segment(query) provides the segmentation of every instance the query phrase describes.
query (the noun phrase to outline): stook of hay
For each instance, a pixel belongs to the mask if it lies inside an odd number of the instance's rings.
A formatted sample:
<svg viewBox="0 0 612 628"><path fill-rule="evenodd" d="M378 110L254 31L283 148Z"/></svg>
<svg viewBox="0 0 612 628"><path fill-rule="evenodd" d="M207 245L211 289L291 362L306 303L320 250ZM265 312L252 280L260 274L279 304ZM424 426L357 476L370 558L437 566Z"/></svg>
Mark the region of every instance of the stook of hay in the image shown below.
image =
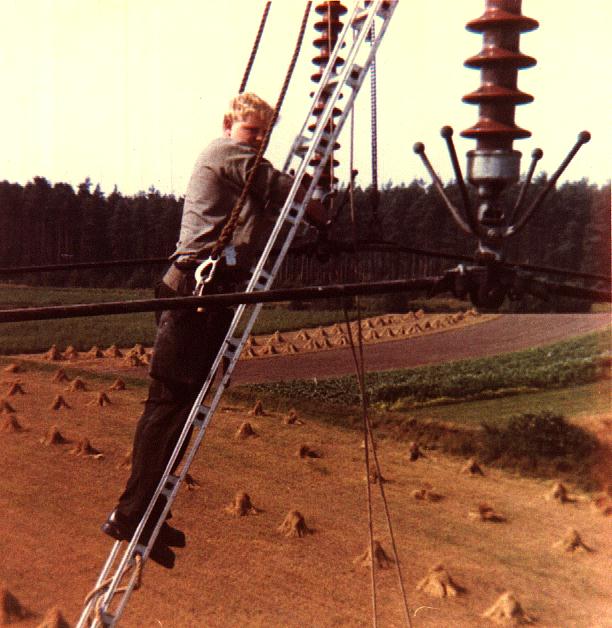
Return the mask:
<svg viewBox="0 0 612 628"><path fill-rule="evenodd" d="M9 590L5 583L0 583L0 626L5 626L15 622L31 617L32 613L25 608L19 601L15 595Z"/></svg>
<svg viewBox="0 0 612 628"><path fill-rule="evenodd" d="M98 392L94 400L91 401L89 405L97 405L101 407L108 405L112 403L108 396L105 392L101 391L102 392Z"/></svg>
<svg viewBox="0 0 612 628"><path fill-rule="evenodd" d="M546 501L557 501L562 504L567 503L572 503L576 501L575 499L568 494L567 489L561 482L556 482L551 489L545 496Z"/></svg>
<svg viewBox="0 0 612 628"><path fill-rule="evenodd" d="M375 484L379 482L383 484L388 483L389 480L385 478L382 474L383 473L379 473L375 467L372 467L370 471L369 477L371 484Z"/></svg>
<svg viewBox="0 0 612 628"><path fill-rule="evenodd" d="M51 409L56 411L61 409L63 407L70 409L71 407L65 400L63 396L61 395L57 395L54 399L52 404L50 407Z"/></svg>
<svg viewBox="0 0 612 628"><path fill-rule="evenodd" d="M123 360L123 364L126 366L140 366L144 365L144 362L140 356L136 354L132 354L128 353Z"/></svg>
<svg viewBox="0 0 612 628"><path fill-rule="evenodd" d="M462 468L461 473L473 475L479 475L483 476L484 473L481 467L478 463L475 458L470 458Z"/></svg>
<svg viewBox="0 0 612 628"><path fill-rule="evenodd" d="M502 515L498 513L496 513L492 507L485 503L479 503L477 510L470 511L467 516L471 519L476 520L484 522L492 522L496 523L505 522L506 518Z"/></svg>
<svg viewBox="0 0 612 628"><path fill-rule="evenodd" d="M5 417L0 424L0 432L9 433L18 433L24 431L23 426L19 422L15 415L11 414Z"/></svg>
<svg viewBox="0 0 612 628"><path fill-rule="evenodd" d="M69 360L74 360L78 359L79 355L79 353L74 346L70 345L70 346L66 348L62 355L64 359Z"/></svg>
<svg viewBox="0 0 612 628"><path fill-rule="evenodd" d="M595 496L592 501L591 506L593 510L597 513L607 516L612 515L612 498L606 493L602 493Z"/></svg>
<svg viewBox="0 0 612 628"><path fill-rule="evenodd" d="M116 344L112 344L111 346L107 348L104 352L104 355L107 357L116 358L123 357L123 352L118 348Z"/></svg>
<svg viewBox="0 0 612 628"><path fill-rule="evenodd" d="M416 589L434 597L440 598L451 597L455 597L465 592L465 588L456 583L442 564L437 564L431 569L426 576L417 584Z"/></svg>
<svg viewBox="0 0 612 628"><path fill-rule="evenodd" d="M133 355L142 356L146 354L146 352L142 344L138 343L136 343L132 348L128 350L127 355Z"/></svg>
<svg viewBox="0 0 612 628"><path fill-rule="evenodd" d="M299 447L297 452L297 456L303 459L310 458L321 458L322 456L320 452L316 450L305 444L304 444Z"/></svg>
<svg viewBox="0 0 612 628"><path fill-rule="evenodd" d="M60 383L64 382L69 381L69 379L64 369L59 369L55 374L52 381Z"/></svg>
<svg viewBox="0 0 612 628"><path fill-rule="evenodd" d="M194 490L199 489L201 485L199 481L194 478L191 474L187 473L184 480L188 490Z"/></svg>
<svg viewBox="0 0 612 628"><path fill-rule="evenodd" d="M288 413L283 419L283 423L287 425L303 425L303 421L299 419L296 409L291 409Z"/></svg>
<svg viewBox="0 0 612 628"><path fill-rule="evenodd" d="M60 432L57 426L53 425L48 431L46 435L40 442L46 446L56 445L60 445L69 443L70 441L63 436Z"/></svg>
<svg viewBox="0 0 612 628"><path fill-rule="evenodd" d="M375 539L373 543L374 563L377 568L384 569L389 567L394 561L386 552L379 541ZM372 549L369 545L364 552L353 560L354 564L365 567L372 567Z"/></svg>
<svg viewBox="0 0 612 628"><path fill-rule="evenodd" d="M18 382L13 382L15 383L11 384L9 390L7 394L9 396L14 396L18 394L24 395L25 393L23 386Z"/></svg>
<svg viewBox="0 0 612 628"><path fill-rule="evenodd" d="M7 414L14 413L15 411L11 404L5 399L1 398L0 399L0 414L7 413Z"/></svg>
<svg viewBox="0 0 612 628"><path fill-rule="evenodd" d="M234 516L239 517L257 514L261 511L252 505L250 496L246 492L240 491L235 496L233 503L229 505L225 508L225 511Z"/></svg>
<svg viewBox="0 0 612 628"><path fill-rule="evenodd" d="M416 461L421 457L425 457L425 456L420 449L418 443L414 441L410 443L409 450L409 461Z"/></svg>
<svg viewBox="0 0 612 628"><path fill-rule="evenodd" d="M265 416L266 414L263 408L263 404L261 400L257 399L252 410L248 413L254 416Z"/></svg>
<svg viewBox="0 0 612 628"><path fill-rule="evenodd" d="M11 373L15 373L22 372L22 368L19 364L13 363L12 363L8 365L3 369L5 372Z"/></svg>
<svg viewBox="0 0 612 628"><path fill-rule="evenodd" d="M44 359L51 361L59 361L65 359L54 343L43 356Z"/></svg>
<svg viewBox="0 0 612 628"><path fill-rule="evenodd" d="M61 611L58 607L53 607L48 610L44 617L42 622L35 628L70 628L69 624L64 617Z"/></svg>
<svg viewBox="0 0 612 628"><path fill-rule="evenodd" d="M568 529L564 537L552 546L558 548L566 552L571 553L578 551L582 551L590 553L594 551L591 547L587 546L583 541L578 531L573 528L568 528Z"/></svg>
<svg viewBox="0 0 612 628"><path fill-rule="evenodd" d="M90 442L88 438L84 438L68 453L81 457L91 457L97 459L102 459L104 456L101 451L93 447Z"/></svg>
<svg viewBox="0 0 612 628"><path fill-rule="evenodd" d="M109 391L121 391L126 389L126 385L124 381L122 379L118 379L109 387Z"/></svg>
<svg viewBox="0 0 612 628"><path fill-rule="evenodd" d="M512 592L508 591L501 595L493 605L483 613L483 617L489 619L494 623L506 625L518 625L531 624L534 620L526 614L516 596Z"/></svg>
<svg viewBox="0 0 612 628"><path fill-rule="evenodd" d="M94 358L100 358L104 357L104 353L103 352L97 345L93 345L87 353L86 355L89 357Z"/></svg>
<svg viewBox="0 0 612 628"><path fill-rule="evenodd" d="M442 500L443 496L436 492L425 488L412 491L411 495L414 499L422 501L426 501L437 502Z"/></svg>
<svg viewBox="0 0 612 628"><path fill-rule="evenodd" d="M235 434L235 438L240 439L244 439L249 437L253 437L257 436L257 434L249 422L243 422Z"/></svg>
<svg viewBox="0 0 612 628"><path fill-rule="evenodd" d="M301 538L313 531L308 527L302 514L296 510L291 510L276 530L287 537L294 537Z"/></svg>
<svg viewBox="0 0 612 628"><path fill-rule="evenodd" d="M80 377L76 377L65 390L72 392L81 392L87 390L87 385Z"/></svg>

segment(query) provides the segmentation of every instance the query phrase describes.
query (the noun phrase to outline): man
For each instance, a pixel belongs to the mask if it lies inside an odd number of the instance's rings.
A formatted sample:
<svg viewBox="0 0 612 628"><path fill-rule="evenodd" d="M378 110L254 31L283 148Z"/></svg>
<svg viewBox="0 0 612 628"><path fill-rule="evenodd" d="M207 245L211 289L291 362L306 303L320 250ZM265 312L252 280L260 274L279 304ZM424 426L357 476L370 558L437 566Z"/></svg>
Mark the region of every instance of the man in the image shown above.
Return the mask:
<svg viewBox="0 0 612 628"><path fill-rule="evenodd" d="M144 410L135 431L131 474L116 507L102 526L103 532L118 540L130 540L148 505L171 456L192 406L224 339L233 316L233 309L223 308L204 311L175 310L163 312L160 316L150 373L152 378ZM271 106L254 94L244 93L233 99L223 121L223 135L212 142L199 156L189 182L184 204L179 240L173 261L156 292L157 297L190 296L195 286L194 270L200 262L208 257L245 185L273 114ZM225 292L240 290L248 277L248 272L264 246L293 182L292 178L274 169L267 160L263 160L258 168L231 242L226 248L207 291ZM164 522L149 557L168 568L173 567L175 555L169 546L182 547L186 544L184 534ZM146 543L165 502L160 497L150 518L151 526L143 534L139 542ZM306 209L312 222L321 223L325 212L317 201L312 201Z"/></svg>

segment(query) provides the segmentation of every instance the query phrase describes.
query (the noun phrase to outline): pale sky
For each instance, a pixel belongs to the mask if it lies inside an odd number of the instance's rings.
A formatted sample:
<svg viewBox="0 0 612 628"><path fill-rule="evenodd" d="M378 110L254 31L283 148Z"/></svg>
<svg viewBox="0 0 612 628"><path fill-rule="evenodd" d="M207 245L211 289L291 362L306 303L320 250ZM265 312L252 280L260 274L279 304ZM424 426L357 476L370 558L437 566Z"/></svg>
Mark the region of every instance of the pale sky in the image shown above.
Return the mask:
<svg viewBox="0 0 612 628"><path fill-rule="evenodd" d="M23 184L37 176L78 186L87 176L108 195L116 184L123 194L134 194L153 185L163 193L183 194L198 152L220 132L222 115L230 98L237 92L265 3L259 0L0 0L0 74L3 88L0 103L0 179ZM454 176L439 130L445 124L453 125L460 162L465 172L465 155L476 143L459 137L459 132L477 123L477 107L461 103L461 97L479 87L479 72L463 67L463 61L482 49L482 36L467 31L464 23L483 14L484 0L401 0L380 47L377 62L378 85L379 181L398 183L429 177L411 148L415 141L424 141L432 163L445 181ZM515 141L514 148L523 152L522 171L528 170L530 151L539 146L545 151L537 171L554 172L582 129L592 132L592 141L581 149L561 180L586 178L599 185L610 178L612 81L610 76L612 5L609 0L523 0L522 13L539 21L541 27L521 36L521 51L538 59L535 67L519 71L518 88L535 96L535 102L517 107L516 124L534 134L529 139ZM305 1L273 0L264 38L247 88L275 104L295 43ZM312 11L300 59L267 155L279 168L308 111L315 35ZM360 185L370 183L369 81L365 82L357 102L355 150ZM348 124L341 137L340 178L347 179Z"/></svg>

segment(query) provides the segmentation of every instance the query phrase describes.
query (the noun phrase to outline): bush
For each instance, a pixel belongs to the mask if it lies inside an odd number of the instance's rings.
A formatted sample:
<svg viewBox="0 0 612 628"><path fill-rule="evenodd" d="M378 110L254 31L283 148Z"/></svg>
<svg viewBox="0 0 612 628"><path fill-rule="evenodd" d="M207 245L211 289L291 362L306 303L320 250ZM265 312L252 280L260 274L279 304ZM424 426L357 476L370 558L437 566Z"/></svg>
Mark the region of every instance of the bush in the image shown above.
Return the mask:
<svg viewBox="0 0 612 628"><path fill-rule="evenodd" d="M597 441L595 437L580 427L568 423L563 416L544 411L539 413L528 413L512 417L504 428L484 424L484 453L489 462L501 459L529 460L532 464L541 459L552 460L562 459L580 461L589 458L597 448Z"/></svg>

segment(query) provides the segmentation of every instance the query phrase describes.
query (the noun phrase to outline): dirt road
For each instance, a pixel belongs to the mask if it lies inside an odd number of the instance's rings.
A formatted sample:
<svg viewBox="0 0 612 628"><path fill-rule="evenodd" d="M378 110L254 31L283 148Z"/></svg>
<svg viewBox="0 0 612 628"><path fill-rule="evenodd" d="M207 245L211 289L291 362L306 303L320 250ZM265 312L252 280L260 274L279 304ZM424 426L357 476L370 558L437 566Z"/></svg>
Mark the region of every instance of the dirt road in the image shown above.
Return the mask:
<svg viewBox="0 0 612 628"><path fill-rule="evenodd" d="M455 330L390 342L364 345L365 370L375 371L416 366L477 357L484 357L551 343L599 329L610 323L610 314L518 314L504 316L472 326L462 327ZM345 347L318 352L293 355L281 355L239 362L233 378L233 383L237 384L318 377L322 378L354 373L354 368L350 349Z"/></svg>

